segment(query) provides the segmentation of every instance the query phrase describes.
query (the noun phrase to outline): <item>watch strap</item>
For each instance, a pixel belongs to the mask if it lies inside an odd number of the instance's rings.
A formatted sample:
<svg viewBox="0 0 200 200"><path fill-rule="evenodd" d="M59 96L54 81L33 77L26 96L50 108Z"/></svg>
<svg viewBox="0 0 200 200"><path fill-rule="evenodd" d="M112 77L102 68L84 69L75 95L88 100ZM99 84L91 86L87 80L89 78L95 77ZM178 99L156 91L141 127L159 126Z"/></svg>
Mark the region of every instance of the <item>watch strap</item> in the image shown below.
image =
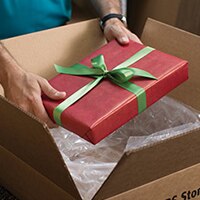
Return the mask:
<svg viewBox="0 0 200 200"><path fill-rule="evenodd" d="M107 15L106 15L102 18L100 20L100 26L103 30L106 22L106 21L110 20L108 19L116 18L120 20L120 21L126 25L127 24L126 17L121 14L111 13Z"/></svg>

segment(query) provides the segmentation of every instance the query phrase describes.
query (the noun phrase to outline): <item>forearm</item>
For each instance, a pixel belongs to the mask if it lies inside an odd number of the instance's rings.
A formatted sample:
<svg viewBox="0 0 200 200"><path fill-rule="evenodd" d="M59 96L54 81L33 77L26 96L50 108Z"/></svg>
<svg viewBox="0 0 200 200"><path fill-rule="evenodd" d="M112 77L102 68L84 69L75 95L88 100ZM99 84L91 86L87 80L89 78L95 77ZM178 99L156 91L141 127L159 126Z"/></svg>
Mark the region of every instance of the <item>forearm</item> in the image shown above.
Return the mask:
<svg viewBox="0 0 200 200"><path fill-rule="evenodd" d="M106 15L112 13L121 13L121 9L120 2L119 0L90 0L98 13L100 18L101 18Z"/></svg>

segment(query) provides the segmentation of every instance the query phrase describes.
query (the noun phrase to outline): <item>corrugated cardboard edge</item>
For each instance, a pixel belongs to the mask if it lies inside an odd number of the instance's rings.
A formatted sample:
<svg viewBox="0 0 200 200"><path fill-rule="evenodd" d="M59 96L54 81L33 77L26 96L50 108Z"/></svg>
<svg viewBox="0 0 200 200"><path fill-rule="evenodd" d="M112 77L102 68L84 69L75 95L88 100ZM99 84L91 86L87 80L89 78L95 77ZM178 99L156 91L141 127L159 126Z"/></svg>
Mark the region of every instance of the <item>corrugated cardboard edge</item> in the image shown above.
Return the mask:
<svg viewBox="0 0 200 200"><path fill-rule="evenodd" d="M107 198L137 187L165 176L196 164L200 162L199 143L200 145L200 131L196 130L181 136L170 139L132 153L128 155L124 154L120 161L109 177L105 182L103 186L96 195L94 199ZM143 32L142 39L145 45L151 46L157 49L174 55L190 61L190 79L189 83L185 83L177 88L173 94L174 97L200 110L200 106L197 99L200 99L200 88L198 74L200 63L199 59L200 55L199 46L200 48L200 37L194 35L173 27L148 18ZM199 98L193 98L197 95ZM162 38L162 40L158 40L158 38ZM134 170L130 169L134 166Z"/></svg>
<svg viewBox="0 0 200 200"><path fill-rule="evenodd" d="M2 41L11 54L22 67L26 70L40 75L44 77L49 78L56 74L52 64L57 63L63 65L69 65L80 60L96 48L98 48L106 42L99 27L97 19L83 22L35 33L8 39ZM42 174L44 175L64 190L70 194L76 199L80 199L80 196L58 150L49 132L47 127L31 115L25 113L14 105L1 96L0 101L0 129L0 143L4 148L13 153L22 160ZM61 49L62 55L59 50L59 49ZM44 73L47 71L50 73ZM50 68L51 70L46 70Z"/></svg>

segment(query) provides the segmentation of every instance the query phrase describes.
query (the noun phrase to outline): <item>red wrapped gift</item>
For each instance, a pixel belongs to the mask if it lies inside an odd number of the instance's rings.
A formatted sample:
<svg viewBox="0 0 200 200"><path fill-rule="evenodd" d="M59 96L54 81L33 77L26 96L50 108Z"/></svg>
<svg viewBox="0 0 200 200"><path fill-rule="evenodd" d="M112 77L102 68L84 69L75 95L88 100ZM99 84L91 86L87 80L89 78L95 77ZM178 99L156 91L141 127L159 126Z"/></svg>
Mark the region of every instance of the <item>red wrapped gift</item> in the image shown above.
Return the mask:
<svg viewBox="0 0 200 200"><path fill-rule="evenodd" d="M88 67L94 69L97 65L95 58L93 61L93 67L91 61L95 56L103 55L107 67L101 75L101 82L86 94L82 96L79 100L67 107L62 108L63 110L57 112L56 109L67 100L58 101L52 100L44 96L43 101L45 107L51 119L61 125L65 128L77 134L81 137L95 144L97 143L142 111L158 100L184 81L188 78L188 71L187 62L181 59L147 47L137 43L133 42L126 46L119 45L116 41L112 41L91 54L81 61L80 64ZM52 86L58 90L67 92L67 99L78 91L86 85L99 79L98 72L103 70L95 70L96 74L90 75L90 77L81 75L60 74L49 81ZM115 74L116 70L112 69L116 68L128 68L145 70L151 74L146 73L147 77L152 75L157 78L157 80L140 77L136 72L136 76L125 82L116 80L115 77L120 79L123 74ZM135 89L136 86L136 91L135 93L128 90L129 85ZM80 66L74 65L75 69L78 71ZM110 70L115 75L107 75ZM130 71L125 71L125 76L129 75ZM104 67L102 61L98 64ZM60 118L60 123L56 118L56 117Z"/></svg>

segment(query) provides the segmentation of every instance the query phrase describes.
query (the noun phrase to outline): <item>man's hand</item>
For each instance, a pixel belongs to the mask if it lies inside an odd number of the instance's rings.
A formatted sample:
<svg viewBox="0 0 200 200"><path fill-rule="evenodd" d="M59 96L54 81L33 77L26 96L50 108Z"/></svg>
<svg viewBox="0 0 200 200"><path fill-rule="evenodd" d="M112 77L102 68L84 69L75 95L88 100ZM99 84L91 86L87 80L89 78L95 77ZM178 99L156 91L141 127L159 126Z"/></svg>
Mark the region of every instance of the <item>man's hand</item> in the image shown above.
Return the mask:
<svg viewBox="0 0 200 200"><path fill-rule="evenodd" d="M47 114L42 102L41 96L42 92L52 99L56 99L55 100L64 98L66 96L65 92L60 92L56 90L49 84L47 80L37 75L27 72L20 68L20 67L14 58L10 54L0 41L0 84L2 84L6 98L13 102L24 110L33 114L47 124L51 128L56 126L50 119Z"/></svg>
<svg viewBox="0 0 200 200"><path fill-rule="evenodd" d="M125 45L129 43L129 40L132 40L139 43L142 43L138 37L127 29L123 23L118 19L117 18L113 18L106 21L104 28L104 34L107 40L110 41L113 39L116 39L121 45Z"/></svg>
<svg viewBox="0 0 200 200"><path fill-rule="evenodd" d="M104 25L104 33L107 40L109 41L113 39L116 39L120 44L124 45L129 43L129 40L132 40L136 42L141 43L140 39L133 33L132 33L127 29L126 25L121 22L118 18L112 18L108 20L107 20ZM106 16L110 14L121 14L121 8L120 1L118 0L90 0L93 5L95 8L98 14L101 19Z"/></svg>
<svg viewBox="0 0 200 200"><path fill-rule="evenodd" d="M50 85L47 80L37 75L23 71L24 70L19 70L18 73L9 73L9 77L7 82L3 85L6 98L7 98L26 111L31 113L33 114L44 122L51 128L56 127L56 126L50 119L47 114L42 102L41 95L42 92L52 99L61 99L65 97L65 92L59 92Z"/></svg>

